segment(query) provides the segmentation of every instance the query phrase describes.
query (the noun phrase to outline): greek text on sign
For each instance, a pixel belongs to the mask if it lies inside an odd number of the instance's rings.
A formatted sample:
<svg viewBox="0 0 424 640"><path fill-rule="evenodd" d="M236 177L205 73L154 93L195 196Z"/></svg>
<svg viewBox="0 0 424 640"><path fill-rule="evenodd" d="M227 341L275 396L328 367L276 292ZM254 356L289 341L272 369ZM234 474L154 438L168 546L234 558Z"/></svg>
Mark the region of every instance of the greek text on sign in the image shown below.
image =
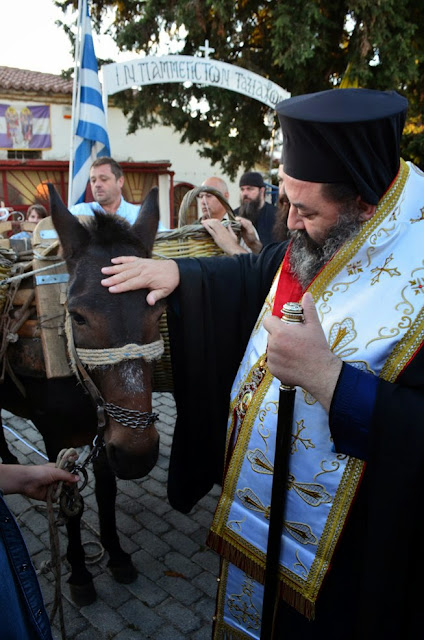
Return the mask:
<svg viewBox="0 0 424 640"><path fill-rule="evenodd" d="M171 55L155 57L141 57L128 62L114 63L102 66L103 78L103 91L107 96L135 86L141 86L164 83L189 83L212 86L234 91L257 100L272 108L279 102L290 97L289 93L278 85L259 75L237 66L207 58L188 56Z"/></svg>

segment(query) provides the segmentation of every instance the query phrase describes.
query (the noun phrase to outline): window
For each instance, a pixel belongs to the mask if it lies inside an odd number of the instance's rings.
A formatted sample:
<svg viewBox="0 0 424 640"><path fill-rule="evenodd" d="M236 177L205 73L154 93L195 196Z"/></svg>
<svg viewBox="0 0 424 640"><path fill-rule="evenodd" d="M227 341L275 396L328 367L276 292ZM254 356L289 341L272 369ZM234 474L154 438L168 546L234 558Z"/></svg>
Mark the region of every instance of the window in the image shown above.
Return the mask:
<svg viewBox="0 0 424 640"><path fill-rule="evenodd" d="M41 150L18 150L12 149L7 152L8 153L7 158L8 160L19 159L42 159L42 154Z"/></svg>

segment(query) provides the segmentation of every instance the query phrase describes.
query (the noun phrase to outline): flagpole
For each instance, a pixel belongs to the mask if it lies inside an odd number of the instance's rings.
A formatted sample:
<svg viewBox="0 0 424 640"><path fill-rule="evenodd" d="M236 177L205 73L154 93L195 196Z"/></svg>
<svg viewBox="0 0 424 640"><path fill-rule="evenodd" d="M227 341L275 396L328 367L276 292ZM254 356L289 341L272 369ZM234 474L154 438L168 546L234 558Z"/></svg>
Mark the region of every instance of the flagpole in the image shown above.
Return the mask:
<svg viewBox="0 0 424 640"><path fill-rule="evenodd" d="M75 54L74 75L71 120L71 124L69 166L68 187L68 205L72 200L73 177L73 168L75 147L75 138L77 122L77 114L79 110L80 96L80 87L81 51L83 50L81 40L84 33L83 26L85 21L87 0L78 0L78 6L77 29L75 45Z"/></svg>
<svg viewBox="0 0 424 640"><path fill-rule="evenodd" d="M110 155L110 146L98 69L98 62L95 54L90 17L88 13L88 0L79 0L80 21L78 55L76 59L73 110L73 124L72 128L73 136L70 163L71 171L69 181L69 193L68 206L71 207L84 201L89 175L89 170L93 161L100 156Z"/></svg>
<svg viewBox="0 0 424 640"><path fill-rule="evenodd" d="M107 126L108 118L108 92L105 79L103 72L103 67L101 67L100 71L101 75L102 93L103 103L103 107L104 109L106 126Z"/></svg>

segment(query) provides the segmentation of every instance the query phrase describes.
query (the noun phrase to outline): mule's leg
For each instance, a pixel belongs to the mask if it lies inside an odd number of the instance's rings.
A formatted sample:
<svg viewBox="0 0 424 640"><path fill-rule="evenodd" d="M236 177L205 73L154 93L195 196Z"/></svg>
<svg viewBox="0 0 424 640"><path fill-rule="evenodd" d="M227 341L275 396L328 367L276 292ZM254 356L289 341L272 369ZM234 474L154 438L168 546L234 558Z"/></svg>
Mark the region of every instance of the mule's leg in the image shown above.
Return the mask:
<svg viewBox="0 0 424 640"><path fill-rule="evenodd" d="M137 571L131 560L131 556L122 550L119 539L116 526L116 517L115 510L117 489L115 476L111 470L107 461L105 450L103 449L100 455L93 463L93 469L95 477L95 492L98 505L101 543L109 554L108 566L111 571L113 576L118 582L127 584L133 582L137 577Z"/></svg>
<svg viewBox="0 0 424 640"><path fill-rule="evenodd" d="M81 538L81 520L84 508L84 502L82 508L78 514L69 518L66 525L68 536L68 544L66 557L71 567L71 574L68 580L71 597L77 606L84 606L93 603L96 599L96 592L94 587L91 573L87 569L85 563L85 554Z"/></svg>
<svg viewBox="0 0 424 640"><path fill-rule="evenodd" d="M0 457L4 464L19 464L17 457L10 451L5 437L4 430L1 418L1 408L0 410Z"/></svg>

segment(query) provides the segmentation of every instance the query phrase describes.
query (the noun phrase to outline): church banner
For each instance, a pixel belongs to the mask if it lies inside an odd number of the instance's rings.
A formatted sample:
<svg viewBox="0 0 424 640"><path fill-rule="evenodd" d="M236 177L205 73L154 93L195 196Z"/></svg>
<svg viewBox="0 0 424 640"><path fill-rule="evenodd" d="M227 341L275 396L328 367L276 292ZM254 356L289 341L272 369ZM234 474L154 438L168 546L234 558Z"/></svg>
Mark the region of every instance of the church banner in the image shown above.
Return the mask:
<svg viewBox="0 0 424 640"><path fill-rule="evenodd" d="M233 91L257 100L274 109L276 104L291 96L288 92L278 85L268 79L241 67L218 61L214 59L191 56L175 55L154 57L150 56L142 57L127 62L106 64L102 67L104 91L107 96L132 87L166 83L190 83L216 87Z"/></svg>
<svg viewBox="0 0 424 640"><path fill-rule="evenodd" d="M6 149L23 150L30 149L35 150L50 149L52 145L51 140L50 111L50 106L38 104L34 105L18 102L12 103L0 103L0 149Z"/></svg>

